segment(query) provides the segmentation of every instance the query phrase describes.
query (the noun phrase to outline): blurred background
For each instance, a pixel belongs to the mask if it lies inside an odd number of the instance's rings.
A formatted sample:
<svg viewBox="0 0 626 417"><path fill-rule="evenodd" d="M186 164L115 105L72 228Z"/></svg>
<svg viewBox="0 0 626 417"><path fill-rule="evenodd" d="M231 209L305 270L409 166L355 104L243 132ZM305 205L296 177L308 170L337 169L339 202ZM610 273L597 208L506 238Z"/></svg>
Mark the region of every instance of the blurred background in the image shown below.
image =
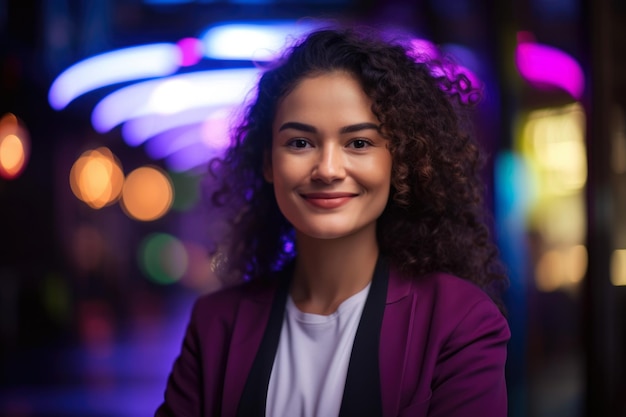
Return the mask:
<svg viewBox="0 0 626 417"><path fill-rule="evenodd" d="M258 64L268 60L288 40L327 22L373 26L414 39L415 49L452 56L465 74L485 91L476 111L476 132L487 154L486 203L494 214L493 231L512 280L505 298L512 333L507 370L510 416L626 417L626 56L626 2L619 0L304 0L0 0L0 309L0 416L149 416L161 401L168 373L178 352L193 299L221 287L213 272L216 261L207 255L207 243L222 229L217 219L209 218L203 194L207 161L225 148L233 111L255 82Z"/></svg>

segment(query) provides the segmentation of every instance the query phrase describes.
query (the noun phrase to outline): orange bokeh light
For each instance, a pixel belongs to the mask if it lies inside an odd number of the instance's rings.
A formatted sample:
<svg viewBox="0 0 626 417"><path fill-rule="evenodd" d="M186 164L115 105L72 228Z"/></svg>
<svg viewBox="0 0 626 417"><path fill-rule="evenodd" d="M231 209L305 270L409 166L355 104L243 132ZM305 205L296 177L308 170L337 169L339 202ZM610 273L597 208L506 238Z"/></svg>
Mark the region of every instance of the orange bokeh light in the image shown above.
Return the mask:
<svg viewBox="0 0 626 417"><path fill-rule="evenodd" d="M70 185L72 190L76 197L83 201L91 207L98 209L113 203L118 199L121 193L124 181L124 175L120 164L118 160L109 149L104 146L95 150L85 151L74 164L70 172Z"/></svg>
<svg viewBox="0 0 626 417"><path fill-rule="evenodd" d="M127 177L123 187L121 204L123 209L129 217L142 221L150 221L158 219L167 213L171 206L173 201L173 188L171 180L165 172L156 167L149 166L145 166L136 169L130 173Z"/></svg>
<svg viewBox="0 0 626 417"><path fill-rule="evenodd" d="M10 113L6 113L0 120L0 176L7 179L13 179L20 175L26 165L28 159L30 148L30 141L26 129L21 126L17 117Z"/></svg>

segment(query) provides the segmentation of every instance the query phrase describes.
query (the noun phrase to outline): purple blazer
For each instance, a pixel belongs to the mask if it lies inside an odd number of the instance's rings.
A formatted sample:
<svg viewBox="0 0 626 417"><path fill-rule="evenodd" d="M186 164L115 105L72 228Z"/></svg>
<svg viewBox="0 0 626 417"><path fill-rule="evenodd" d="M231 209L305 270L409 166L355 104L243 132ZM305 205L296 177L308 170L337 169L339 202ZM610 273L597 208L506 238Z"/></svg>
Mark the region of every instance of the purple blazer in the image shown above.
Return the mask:
<svg viewBox="0 0 626 417"><path fill-rule="evenodd" d="M504 369L506 358L506 347L510 334L506 320L491 299L474 284L454 276L438 273L413 279L402 276L392 268L389 273L388 285L378 349L380 387L383 416L474 417L504 417L507 413L507 399ZM194 306L181 351L168 380L164 401L156 412L156 416L235 416L248 377L267 326L277 285L271 282L254 281L200 297Z"/></svg>

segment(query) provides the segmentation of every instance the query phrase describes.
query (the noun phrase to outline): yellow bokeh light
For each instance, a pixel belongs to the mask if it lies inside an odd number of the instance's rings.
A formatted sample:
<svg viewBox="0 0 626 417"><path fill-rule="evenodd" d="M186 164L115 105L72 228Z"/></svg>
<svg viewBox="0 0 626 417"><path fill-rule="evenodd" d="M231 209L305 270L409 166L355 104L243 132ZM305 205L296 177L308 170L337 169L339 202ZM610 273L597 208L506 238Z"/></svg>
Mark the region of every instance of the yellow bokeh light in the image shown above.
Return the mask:
<svg viewBox="0 0 626 417"><path fill-rule="evenodd" d="M521 147L523 152L530 160L530 164L535 170L539 180L540 192L546 196L563 195L578 191L584 187L587 177L587 171L585 139L585 114L579 103L558 108L537 110L530 113L523 130Z"/></svg>
<svg viewBox="0 0 626 417"><path fill-rule="evenodd" d="M611 258L611 283L615 286L626 286L626 249L622 249L613 251Z"/></svg>
<svg viewBox="0 0 626 417"><path fill-rule="evenodd" d="M124 180L124 176L120 163L108 148L102 147L95 150L88 151L82 154L80 158L75 162L70 172L70 185L73 192L78 198L93 208L100 208L113 203L118 199L121 194Z"/></svg>
<svg viewBox="0 0 626 417"><path fill-rule="evenodd" d="M587 231L586 224L586 212L584 196L581 192L572 195L557 197L547 198L537 201L529 212L527 223L530 228L539 232L548 246L578 245L584 242Z"/></svg>
<svg viewBox="0 0 626 417"><path fill-rule="evenodd" d="M145 166L136 169L130 173L127 177L123 187L121 204L123 209L129 217L142 221L150 221L155 220L165 215L170 208L173 201L173 189L171 181L165 172L156 167Z"/></svg>

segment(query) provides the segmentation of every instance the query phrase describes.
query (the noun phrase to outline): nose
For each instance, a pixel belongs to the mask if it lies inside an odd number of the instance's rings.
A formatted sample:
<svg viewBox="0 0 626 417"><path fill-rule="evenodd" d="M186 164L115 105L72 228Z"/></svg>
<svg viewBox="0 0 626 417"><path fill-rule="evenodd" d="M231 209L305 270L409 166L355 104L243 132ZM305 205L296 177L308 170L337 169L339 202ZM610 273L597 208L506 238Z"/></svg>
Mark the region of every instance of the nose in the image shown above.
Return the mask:
<svg viewBox="0 0 626 417"><path fill-rule="evenodd" d="M324 146L321 147L315 164L312 171L312 179L315 180L330 184L334 181L341 179L345 177L345 164L343 152L341 150L338 146Z"/></svg>

